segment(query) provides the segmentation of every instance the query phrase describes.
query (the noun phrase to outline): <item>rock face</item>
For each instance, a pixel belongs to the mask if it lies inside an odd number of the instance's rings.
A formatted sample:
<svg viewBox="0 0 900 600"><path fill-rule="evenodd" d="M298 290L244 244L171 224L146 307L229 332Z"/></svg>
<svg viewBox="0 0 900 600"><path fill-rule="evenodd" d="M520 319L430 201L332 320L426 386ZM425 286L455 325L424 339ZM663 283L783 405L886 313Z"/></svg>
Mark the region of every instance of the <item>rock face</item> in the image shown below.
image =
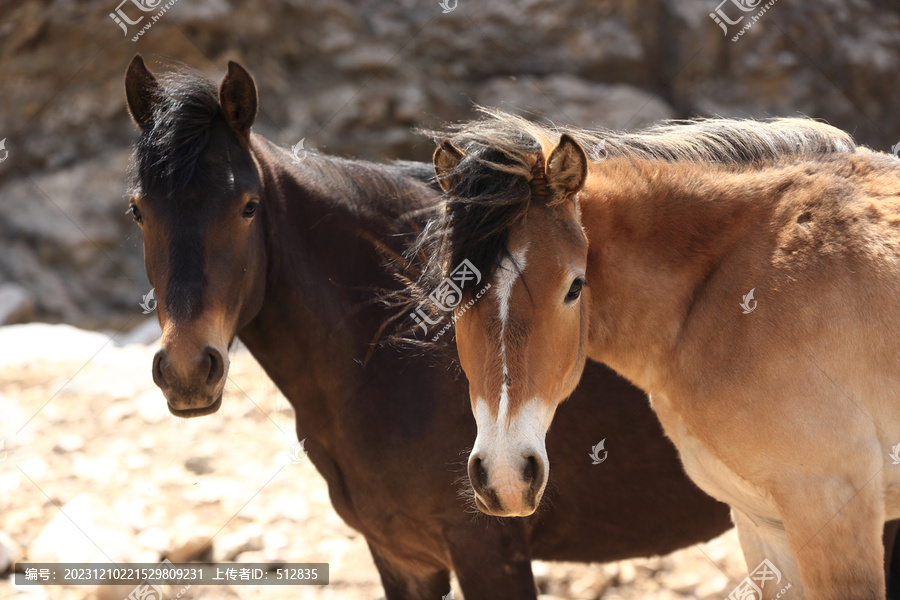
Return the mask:
<svg viewBox="0 0 900 600"><path fill-rule="evenodd" d="M34 305L35 301L34 296L30 291L22 286L15 283L0 284L0 325L4 325L22 323L30 321L33 315L35 307Z"/></svg>
<svg viewBox="0 0 900 600"><path fill-rule="evenodd" d="M410 130L473 117L472 102L519 109L560 122L632 129L663 118L713 114L756 117L804 114L825 119L874 148L888 152L900 139L900 78L900 6L881 0L822 0L815 3L777 2L760 15L762 0L744 0L755 9L744 13L733 0L598 0L510 0L501 3L446 0L447 13L436 0L312 0L287 3L271 0L196 0L177 2L134 42L130 41L151 19L131 2L119 6L130 20L144 19L124 31L109 16L118 3L96 0L74 3L25 0L6 6L0 29L0 228L0 283L17 282L36 298L36 318L108 326L127 325L150 286L143 273L140 235L127 216L124 181L129 145L137 136L125 110L121 79L128 60L139 50L157 70L159 57L170 56L220 79L228 58L240 60L257 77L262 108L255 130L279 143L290 146L305 138L305 147L368 158L429 158L433 143ZM716 11L739 23L723 31L709 16ZM753 24L735 41L730 41L747 24Z"/></svg>

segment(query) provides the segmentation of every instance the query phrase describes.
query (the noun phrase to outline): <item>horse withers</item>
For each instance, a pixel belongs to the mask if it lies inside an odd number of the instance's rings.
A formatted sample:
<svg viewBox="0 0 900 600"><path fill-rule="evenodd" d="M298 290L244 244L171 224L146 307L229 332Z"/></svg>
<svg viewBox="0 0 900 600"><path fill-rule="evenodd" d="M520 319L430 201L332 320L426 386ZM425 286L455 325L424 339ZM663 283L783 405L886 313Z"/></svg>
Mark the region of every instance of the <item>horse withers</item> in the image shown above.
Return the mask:
<svg viewBox="0 0 900 600"><path fill-rule="evenodd" d="M454 569L467 600L535 600L531 558L599 562L664 553L715 536L730 526L726 507L703 494L686 476L641 393L601 365L587 368L583 384L558 416L559 432L548 435L548 452L557 465L548 483L556 498L531 519L486 519L474 511L464 478L465 453L477 429L464 401L466 385L432 354L408 356L392 346L372 346L392 312L382 303L383 291L400 287L385 265L385 256L398 259L439 205L439 193L425 182L432 170L424 165L381 165L326 156L309 151L297 165L290 154L251 131L258 105L256 85L245 69L232 62L218 89L201 74L182 68L156 78L136 56L125 76L128 108L141 133L133 157L131 212L142 231L147 275L157 291L162 338L152 369L173 415L195 417L216 411L222 405L230 345L239 337L294 407L298 439L305 438L309 458L327 482L334 509L350 525L365 536L389 599L437 600L449 592L449 571ZM606 436L614 450L603 464L593 466L588 451ZM598 389L605 397L602 411L588 400Z"/></svg>

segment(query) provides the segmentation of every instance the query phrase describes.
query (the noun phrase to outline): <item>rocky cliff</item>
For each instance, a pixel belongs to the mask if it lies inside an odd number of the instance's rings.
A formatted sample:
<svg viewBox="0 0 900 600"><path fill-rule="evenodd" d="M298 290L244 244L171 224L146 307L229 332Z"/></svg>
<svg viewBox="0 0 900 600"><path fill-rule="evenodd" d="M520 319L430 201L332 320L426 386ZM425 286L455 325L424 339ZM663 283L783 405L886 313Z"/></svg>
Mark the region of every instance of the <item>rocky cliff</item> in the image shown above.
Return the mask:
<svg viewBox="0 0 900 600"><path fill-rule="evenodd" d="M306 148L379 160L398 157L427 160L434 145L411 129L472 117L472 103L514 108L560 122L631 129L665 118L715 114L754 117L803 114L821 118L852 133L862 143L887 152L900 138L900 6L887 0L769 0L623 0L513 0L497 1L438 0L290 0L84 0L0 0L0 150L0 298L18 298L14 319L64 320L88 326L111 326L134 314L149 286L143 274L140 234L125 214L124 176L135 131L125 111L122 75L131 55L140 51L154 70L169 60L181 61L221 79L227 59L239 60L256 76L262 110L255 131L288 146L304 139Z"/></svg>

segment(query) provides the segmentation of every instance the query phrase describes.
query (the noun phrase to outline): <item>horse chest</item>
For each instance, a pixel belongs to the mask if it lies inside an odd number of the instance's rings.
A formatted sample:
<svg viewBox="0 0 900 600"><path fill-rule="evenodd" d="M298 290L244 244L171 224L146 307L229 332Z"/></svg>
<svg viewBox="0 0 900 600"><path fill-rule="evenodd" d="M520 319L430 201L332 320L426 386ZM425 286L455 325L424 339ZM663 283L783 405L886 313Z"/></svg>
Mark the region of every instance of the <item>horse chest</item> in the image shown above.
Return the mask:
<svg viewBox="0 0 900 600"><path fill-rule="evenodd" d="M724 463L708 445L691 431L674 407L670 399L664 394L657 393L650 396L651 404L659 419L667 436L671 439L678 450L685 471L698 487L711 496L747 513L774 519L778 519L778 512L774 504L763 489L746 480Z"/></svg>

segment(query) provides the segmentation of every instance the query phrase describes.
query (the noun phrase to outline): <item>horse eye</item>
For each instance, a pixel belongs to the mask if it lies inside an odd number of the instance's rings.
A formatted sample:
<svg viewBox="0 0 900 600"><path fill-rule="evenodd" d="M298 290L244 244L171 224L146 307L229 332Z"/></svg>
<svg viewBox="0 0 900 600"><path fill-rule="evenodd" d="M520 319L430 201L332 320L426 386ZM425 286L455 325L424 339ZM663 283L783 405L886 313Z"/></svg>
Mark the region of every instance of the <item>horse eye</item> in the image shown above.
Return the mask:
<svg viewBox="0 0 900 600"><path fill-rule="evenodd" d="M243 210L242 215L243 218L249 218L253 217L258 207L258 202L251 201L246 204Z"/></svg>
<svg viewBox="0 0 900 600"><path fill-rule="evenodd" d="M582 292L583 287L586 282L584 277L579 276L575 279L571 285L569 290L565 298L566 302L573 302L579 298Z"/></svg>
<svg viewBox="0 0 900 600"><path fill-rule="evenodd" d="M135 204L131 204L126 214L131 214L135 222L142 225L143 220L139 209Z"/></svg>

